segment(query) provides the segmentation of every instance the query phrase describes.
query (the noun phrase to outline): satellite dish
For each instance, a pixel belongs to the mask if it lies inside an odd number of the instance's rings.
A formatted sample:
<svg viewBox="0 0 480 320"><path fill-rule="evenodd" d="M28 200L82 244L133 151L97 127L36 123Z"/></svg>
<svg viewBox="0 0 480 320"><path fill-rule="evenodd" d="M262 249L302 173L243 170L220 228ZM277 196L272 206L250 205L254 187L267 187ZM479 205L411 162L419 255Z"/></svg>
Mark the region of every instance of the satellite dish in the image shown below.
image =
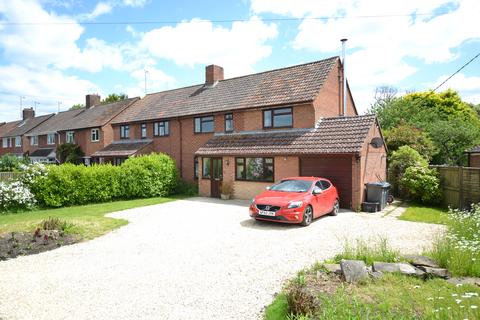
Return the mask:
<svg viewBox="0 0 480 320"><path fill-rule="evenodd" d="M379 137L376 137L372 138L372 139L370 143L374 148L381 148L384 144L383 139Z"/></svg>

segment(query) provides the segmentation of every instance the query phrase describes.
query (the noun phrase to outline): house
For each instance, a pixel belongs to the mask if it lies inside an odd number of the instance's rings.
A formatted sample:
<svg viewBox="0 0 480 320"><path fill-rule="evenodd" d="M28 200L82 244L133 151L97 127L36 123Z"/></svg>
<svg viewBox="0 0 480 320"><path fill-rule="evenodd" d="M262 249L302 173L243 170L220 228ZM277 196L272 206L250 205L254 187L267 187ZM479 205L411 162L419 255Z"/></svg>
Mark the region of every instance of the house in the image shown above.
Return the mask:
<svg viewBox="0 0 480 320"><path fill-rule="evenodd" d="M473 148L466 151L465 152L467 155L467 166L470 167L480 167L480 146L477 146ZM0 129L1 131L1 126Z"/></svg>
<svg viewBox="0 0 480 320"><path fill-rule="evenodd" d="M91 155L100 162L120 163L128 157L151 152L165 152L175 159L183 179L191 182L198 181L201 196L219 197L222 183L232 183L234 198L248 199L274 182L288 176L315 175L330 178L339 187L342 207L358 208L363 198L364 183L385 179L386 165L386 150L378 123L374 116L358 116L348 85L346 89L347 104L343 104L343 75L341 61L338 57L225 80L222 67L214 65L207 66L205 83L187 87L150 94L132 104L112 120L113 142Z"/></svg>
<svg viewBox="0 0 480 320"><path fill-rule="evenodd" d="M59 123L58 127L54 127L57 131L59 144L72 143L79 145L82 150L85 154L84 163L88 165L91 163L91 156L97 151L102 149L113 141L113 130L110 121L140 98L132 98L126 99L116 102L105 104L101 104L100 96L95 94L90 94L86 96L86 105L75 116L71 117L65 121Z"/></svg>
<svg viewBox="0 0 480 320"><path fill-rule="evenodd" d="M22 115L22 120L5 123L4 125L0 126L0 136L1 142L0 155L11 154L21 157L21 156L28 155L29 140L26 134L30 131L43 123L53 116L53 114L51 114L35 117L35 111L31 108L24 108Z"/></svg>

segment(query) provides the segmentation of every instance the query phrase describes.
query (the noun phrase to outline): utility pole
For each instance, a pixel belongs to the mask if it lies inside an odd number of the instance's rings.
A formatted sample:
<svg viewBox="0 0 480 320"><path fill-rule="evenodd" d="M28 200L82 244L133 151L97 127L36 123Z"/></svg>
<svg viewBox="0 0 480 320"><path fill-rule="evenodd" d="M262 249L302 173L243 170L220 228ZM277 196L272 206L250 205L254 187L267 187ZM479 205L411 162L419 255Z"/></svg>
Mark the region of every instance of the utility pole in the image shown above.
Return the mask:
<svg viewBox="0 0 480 320"><path fill-rule="evenodd" d="M144 72L144 83L145 95L147 95L147 75L149 72L149 71L145 69Z"/></svg>
<svg viewBox="0 0 480 320"><path fill-rule="evenodd" d="M41 103L37 101L34 101L34 110L36 113L37 109L37 105L38 105Z"/></svg>

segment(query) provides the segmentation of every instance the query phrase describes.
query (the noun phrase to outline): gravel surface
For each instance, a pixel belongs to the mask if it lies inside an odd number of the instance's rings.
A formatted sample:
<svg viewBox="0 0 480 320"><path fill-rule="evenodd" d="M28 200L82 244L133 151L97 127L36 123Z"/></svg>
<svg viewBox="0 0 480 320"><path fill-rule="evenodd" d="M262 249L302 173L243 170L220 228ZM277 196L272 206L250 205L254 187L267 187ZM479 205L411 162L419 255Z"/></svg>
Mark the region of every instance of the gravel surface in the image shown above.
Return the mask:
<svg viewBox="0 0 480 320"><path fill-rule="evenodd" d="M273 294L281 290L283 282L299 270L312 264L317 260L328 258L339 252L345 239L368 238L377 235L388 236L392 245L405 253L417 253L429 245L434 233L441 232L441 226L403 221L392 218L384 218L344 211L336 217L323 217L305 228L294 226L255 222L248 217L248 203L241 201L223 201L204 198L194 198L119 212L111 215L128 219L131 223L100 238L36 255L21 257L0 263L0 319L236 319L253 319L261 317L264 306L272 302Z"/></svg>

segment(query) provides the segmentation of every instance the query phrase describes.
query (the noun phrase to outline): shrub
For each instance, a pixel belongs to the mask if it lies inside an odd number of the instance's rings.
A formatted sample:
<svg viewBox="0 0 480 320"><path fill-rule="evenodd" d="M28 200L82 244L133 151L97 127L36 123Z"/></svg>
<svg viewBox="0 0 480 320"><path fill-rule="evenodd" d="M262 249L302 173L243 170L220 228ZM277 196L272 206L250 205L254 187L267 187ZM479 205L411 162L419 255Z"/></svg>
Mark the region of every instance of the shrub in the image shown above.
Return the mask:
<svg viewBox="0 0 480 320"><path fill-rule="evenodd" d="M172 193L176 185L178 176L176 164L172 158L165 154L153 154L149 155L130 158L123 163L121 167L121 173L122 193L125 198L142 198L160 196L166 196Z"/></svg>
<svg viewBox="0 0 480 320"><path fill-rule="evenodd" d="M7 182L9 183L0 182L0 210L4 212L7 211L13 211L25 209L32 209L36 203L35 198L28 188L19 181Z"/></svg>
<svg viewBox="0 0 480 320"><path fill-rule="evenodd" d="M76 144L68 143L64 143L66 144L59 145L56 150L56 153L61 164L62 163L71 163L78 164L82 163L82 157L85 155L81 147Z"/></svg>
<svg viewBox="0 0 480 320"><path fill-rule="evenodd" d="M73 227L73 224L71 224L64 220L62 220L57 217L49 217L43 220L42 220L40 224L40 228L43 230L51 230L66 231Z"/></svg>
<svg viewBox="0 0 480 320"><path fill-rule="evenodd" d="M405 189L408 197L413 200L419 201L423 203L430 204L439 203L442 196L440 188L440 182L437 171L423 166L412 166L407 168L401 180L401 184Z"/></svg>
<svg viewBox="0 0 480 320"><path fill-rule="evenodd" d="M16 156L9 154L7 154L1 157L0 158L0 172L10 172L19 171L21 170L21 166L30 163L29 159L26 157L20 158Z"/></svg>
<svg viewBox="0 0 480 320"><path fill-rule="evenodd" d="M388 179L392 186L393 191L395 195L401 196L405 196L405 190L403 187L401 182L404 174L407 168L413 166L420 166L427 167L428 165L427 161L415 150L408 146L401 146L398 150L393 152L391 157L389 166L388 171Z"/></svg>
<svg viewBox="0 0 480 320"><path fill-rule="evenodd" d="M198 184L194 183L190 183L180 179L177 183L175 189L174 193L176 194L188 196L197 196L198 194Z"/></svg>
<svg viewBox="0 0 480 320"><path fill-rule="evenodd" d="M398 150L402 146L408 145L412 148L417 151L426 159L430 160L436 152L436 148L428 133L412 125L408 124L401 120L398 125L390 130L385 130L384 134L389 153Z"/></svg>
<svg viewBox="0 0 480 320"><path fill-rule="evenodd" d="M313 288L311 288L307 285L306 276L304 271L298 273L296 278L291 281L288 286L285 293L288 304L288 310L291 315L296 316L312 315L319 306L319 301L317 297L317 294Z"/></svg>

